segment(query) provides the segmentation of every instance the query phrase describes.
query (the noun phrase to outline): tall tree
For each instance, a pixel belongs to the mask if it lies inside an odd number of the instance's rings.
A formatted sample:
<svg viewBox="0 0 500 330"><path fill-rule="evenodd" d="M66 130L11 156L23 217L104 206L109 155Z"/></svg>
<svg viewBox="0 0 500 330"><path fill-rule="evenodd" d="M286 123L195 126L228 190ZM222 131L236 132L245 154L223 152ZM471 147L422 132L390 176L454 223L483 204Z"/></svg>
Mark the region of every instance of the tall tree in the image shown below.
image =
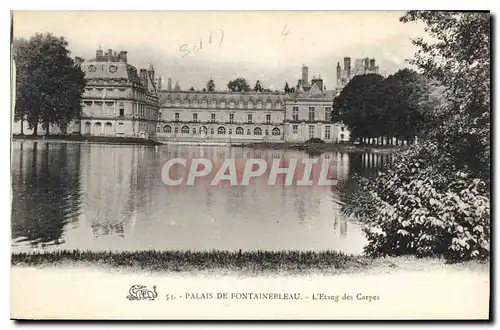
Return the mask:
<svg viewBox="0 0 500 330"><path fill-rule="evenodd" d="M263 90L263 86L262 88L261 84L259 80L257 80L253 90L255 91L253 92L262 92Z"/></svg>
<svg viewBox="0 0 500 330"><path fill-rule="evenodd" d="M13 53L16 66L16 100L15 119L25 118L30 128L34 129L34 135L38 134L38 123L43 123L46 133L49 134L50 125L58 124L64 132L67 125L72 119L78 118L81 112L81 97L84 91L85 83L84 74L69 55L68 42L62 37L55 37L51 34L37 34L28 40L16 40L13 45L14 49Z"/></svg>
<svg viewBox="0 0 500 330"><path fill-rule="evenodd" d="M211 79L207 82L206 89L208 92L212 92L215 91L215 84L212 78L209 78Z"/></svg>
<svg viewBox="0 0 500 330"><path fill-rule="evenodd" d="M290 92L290 88L289 87L288 82L285 83L284 92L288 94Z"/></svg>
<svg viewBox="0 0 500 330"><path fill-rule="evenodd" d="M400 21L405 22L421 22L425 24L425 30L433 38L431 42L424 41L421 37L412 41L419 48L411 62L420 69L427 78L440 82L445 87L444 94L448 103L439 109L442 121L440 126L433 131L433 137L449 154L454 156L453 162L460 168L464 168L474 173L486 181L490 182L490 155L491 151L490 138L490 114L491 110L490 97L490 78L491 17L489 13L416 11L409 11Z"/></svg>
<svg viewBox="0 0 500 330"><path fill-rule="evenodd" d="M238 78L234 80L229 82L227 85L228 89L232 92L249 92L250 90L250 88L247 82L244 78L238 77Z"/></svg>

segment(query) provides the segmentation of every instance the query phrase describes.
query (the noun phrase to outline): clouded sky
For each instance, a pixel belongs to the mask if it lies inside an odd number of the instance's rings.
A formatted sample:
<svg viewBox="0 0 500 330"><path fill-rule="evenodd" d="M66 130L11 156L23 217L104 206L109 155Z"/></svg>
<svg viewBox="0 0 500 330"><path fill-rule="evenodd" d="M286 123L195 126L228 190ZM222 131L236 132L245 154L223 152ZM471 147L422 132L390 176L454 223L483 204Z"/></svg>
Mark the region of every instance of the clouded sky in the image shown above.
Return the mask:
<svg viewBox="0 0 500 330"><path fill-rule="evenodd" d="M184 90L192 86L201 89L211 76L219 90L230 80L240 76L246 78L252 87L258 78L264 87L283 88L285 81L294 86L301 75L301 65L309 66L309 78L320 74L329 90L335 86L337 61L341 61L345 55L353 59L368 57L375 58L382 74L390 74L405 66L405 59L411 58L415 51L409 39L424 35L422 26L414 23L400 24L399 18L404 12L341 12L335 11L265 12L121 12L14 12L14 37L29 37L37 32L49 32L67 38L72 55L90 59L94 57L97 48L129 51L128 62L140 68L147 67L148 63L154 63L157 76L171 77L174 83L177 79Z"/></svg>

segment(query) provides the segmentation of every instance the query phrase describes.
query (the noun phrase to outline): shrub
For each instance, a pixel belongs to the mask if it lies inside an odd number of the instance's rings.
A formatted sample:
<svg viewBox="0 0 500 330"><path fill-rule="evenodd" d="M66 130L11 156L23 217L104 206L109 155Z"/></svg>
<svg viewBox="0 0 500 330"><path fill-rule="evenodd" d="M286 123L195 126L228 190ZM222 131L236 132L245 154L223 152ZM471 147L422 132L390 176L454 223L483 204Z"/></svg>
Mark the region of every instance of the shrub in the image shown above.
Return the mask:
<svg viewBox="0 0 500 330"><path fill-rule="evenodd" d="M458 261L470 259L480 259L488 257L490 249L490 201L488 188L485 183L464 170L452 171L431 161L437 149L431 142L415 147L396 157L392 168L369 179L359 177L359 189L349 195L347 199L348 203L344 208L345 213L355 215L366 222L365 232L368 240L365 252L369 256L392 255L442 256L451 261Z"/></svg>
<svg viewBox="0 0 500 330"><path fill-rule="evenodd" d="M311 138L309 139L304 143L309 144L316 144L321 143L321 144L325 142L322 139L318 138Z"/></svg>

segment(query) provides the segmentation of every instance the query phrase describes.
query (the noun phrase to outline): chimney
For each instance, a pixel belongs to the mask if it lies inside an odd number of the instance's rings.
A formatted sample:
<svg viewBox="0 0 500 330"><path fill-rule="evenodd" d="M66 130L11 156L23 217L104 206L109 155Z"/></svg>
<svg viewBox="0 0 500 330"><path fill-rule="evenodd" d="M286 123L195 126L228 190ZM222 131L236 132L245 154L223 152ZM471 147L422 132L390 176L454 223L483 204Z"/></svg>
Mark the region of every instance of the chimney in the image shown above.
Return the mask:
<svg viewBox="0 0 500 330"><path fill-rule="evenodd" d="M307 86L309 85L308 78L308 67L304 65L303 64L302 71L302 84L303 86Z"/></svg>
<svg viewBox="0 0 500 330"><path fill-rule="evenodd" d="M375 59L373 58L371 59L370 60L370 70L374 71L375 69Z"/></svg>
<svg viewBox="0 0 500 330"><path fill-rule="evenodd" d="M124 62L127 63L127 51L120 51L118 57L118 58L120 62Z"/></svg>
<svg viewBox="0 0 500 330"><path fill-rule="evenodd" d="M112 60L112 49L108 49L107 58L107 59L110 63Z"/></svg>
<svg viewBox="0 0 500 330"><path fill-rule="evenodd" d="M162 77L158 77L156 80L157 89L158 91L161 90L162 86L162 79L163 81Z"/></svg>
<svg viewBox="0 0 500 330"><path fill-rule="evenodd" d="M341 69L340 62L337 62L336 75L337 73L337 80L340 80L341 76Z"/></svg>
<svg viewBox="0 0 500 330"><path fill-rule="evenodd" d="M172 80L169 76L167 83L167 89L168 91L172 91Z"/></svg>
<svg viewBox="0 0 500 330"><path fill-rule="evenodd" d="M147 69L140 69L140 80L143 86L147 89L148 89L148 74Z"/></svg>
<svg viewBox="0 0 500 330"><path fill-rule="evenodd" d="M350 78L351 70L351 58L349 57L344 57L344 70L345 70L347 74L347 78L349 79Z"/></svg>
<svg viewBox="0 0 500 330"><path fill-rule="evenodd" d="M369 67L370 60L369 58L365 58L364 63L365 72L366 71L368 71Z"/></svg>
<svg viewBox="0 0 500 330"><path fill-rule="evenodd" d="M103 51L101 49L97 49L99 50L96 50L96 61L100 61L103 56Z"/></svg>
<svg viewBox="0 0 500 330"><path fill-rule="evenodd" d="M312 79L311 84L312 85L316 84L322 92L323 90L323 79L322 79L320 77Z"/></svg>

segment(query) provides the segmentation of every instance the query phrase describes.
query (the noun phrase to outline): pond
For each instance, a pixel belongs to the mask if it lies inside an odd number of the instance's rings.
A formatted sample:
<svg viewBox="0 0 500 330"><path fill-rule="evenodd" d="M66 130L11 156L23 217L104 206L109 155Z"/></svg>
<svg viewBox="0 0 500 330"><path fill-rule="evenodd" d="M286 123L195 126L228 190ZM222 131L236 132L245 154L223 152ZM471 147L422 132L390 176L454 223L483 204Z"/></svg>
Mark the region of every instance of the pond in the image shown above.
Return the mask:
<svg viewBox="0 0 500 330"><path fill-rule="evenodd" d="M12 252L49 251L64 249L78 249L98 251L168 250L172 249L193 250L227 249L232 250L279 250L286 249L309 250L336 250L359 255L366 241L360 223L341 214L342 188L354 172L367 175L383 167L387 156L372 154L325 153L319 156L309 156L302 151L224 147L166 145L154 147L14 140L12 150ZM244 160L252 158L289 160L294 158L301 159L310 157L329 161L330 171L338 181L337 185L330 187L316 185L304 186L277 184L268 186L266 178L258 178L249 185L232 185L212 186L209 181L202 180L191 186L171 187L161 181L161 170L166 161L173 158L208 158L215 162L227 159Z"/></svg>

